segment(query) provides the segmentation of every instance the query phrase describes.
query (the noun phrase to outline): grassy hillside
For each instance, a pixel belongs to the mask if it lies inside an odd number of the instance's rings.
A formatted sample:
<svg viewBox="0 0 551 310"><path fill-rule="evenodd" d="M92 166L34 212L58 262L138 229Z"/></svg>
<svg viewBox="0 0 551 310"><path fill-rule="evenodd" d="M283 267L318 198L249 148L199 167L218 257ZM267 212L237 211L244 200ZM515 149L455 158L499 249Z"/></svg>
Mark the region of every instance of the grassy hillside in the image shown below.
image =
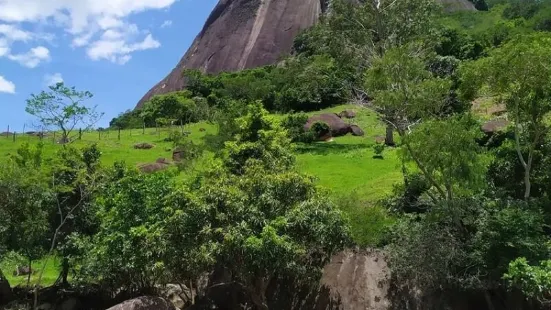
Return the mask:
<svg viewBox="0 0 551 310"><path fill-rule="evenodd" d="M372 145L376 136L384 134L384 128L379 122L373 112L353 106L338 106L331 109L310 113L339 112L345 109L353 109L358 111L358 116L349 122L357 124L367 133L364 137L355 137L350 135L336 138L330 142L320 142L309 145L297 145L296 150L298 166L301 170L318 178L319 184L329 189L336 195L342 195L346 193L355 192L364 200L371 200L379 198L389 191L394 183L400 180L397 155L393 149L386 149L384 159L373 159ZM120 141L116 130L102 132L101 136L97 131L83 133L82 139L75 142L75 146L82 146L96 142L102 152L102 160L105 165L109 165L117 161L124 161L130 165L137 165L154 161L159 158L171 158L171 143L163 140L169 136L169 129L163 129L158 131L154 128L147 128L144 133L142 129L124 130L120 131ZM0 136L0 157L5 158L16 153L17 148L24 143L36 144L41 140L37 137L20 134L13 140L13 136ZM196 143L202 143L206 134L216 132L216 126L209 124L201 123L187 125L183 130L191 132L190 137ZM45 158L52 158L61 146L54 141L54 136L50 135L42 140L44 144ZM156 145L152 150L137 150L133 148L135 143L147 142ZM199 131L202 127L206 131Z"/></svg>

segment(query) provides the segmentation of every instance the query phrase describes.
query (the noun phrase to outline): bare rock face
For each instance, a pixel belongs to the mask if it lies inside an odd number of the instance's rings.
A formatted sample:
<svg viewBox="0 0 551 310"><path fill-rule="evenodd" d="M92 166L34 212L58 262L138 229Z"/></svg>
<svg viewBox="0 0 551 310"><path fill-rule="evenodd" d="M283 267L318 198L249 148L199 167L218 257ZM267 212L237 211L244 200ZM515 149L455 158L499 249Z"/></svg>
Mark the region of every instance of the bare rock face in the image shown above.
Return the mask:
<svg viewBox="0 0 551 310"><path fill-rule="evenodd" d="M275 63L291 51L294 39L299 32L315 24L327 6L329 0L220 0L210 15L200 33L172 72L151 89L145 95L138 103L138 107L155 95L176 91L183 89L185 82L182 74L185 69L198 69L206 73L214 74L225 71L235 71L267 65ZM447 11L461 10L475 10L474 5L467 0L437 0L443 3Z"/></svg>
<svg viewBox="0 0 551 310"><path fill-rule="evenodd" d="M118 305L112 307L107 310L175 310L174 305L169 301L159 297L153 297L145 296L134 299L126 301Z"/></svg>
<svg viewBox="0 0 551 310"><path fill-rule="evenodd" d="M391 304L387 297L390 285L390 273L384 255L380 252L374 251L359 253L348 250L335 255L331 261L324 269L322 280L322 284L328 288L332 299L340 301L339 309L354 310L383 310L390 309Z"/></svg>
<svg viewBox="0 0 551 310"><path fill-rule="evenodd" d="M276 63L284 55L290 52L295 37L300 31L313 25L318 19L322 11L322 0L220 0L207 20L202 30L184 56L172 72L149 91L138 103L138 107L154 95L180 90L184 87L183 71L190 68L197 69L209 73L218 73L224 71L234 71Z"/></svg>

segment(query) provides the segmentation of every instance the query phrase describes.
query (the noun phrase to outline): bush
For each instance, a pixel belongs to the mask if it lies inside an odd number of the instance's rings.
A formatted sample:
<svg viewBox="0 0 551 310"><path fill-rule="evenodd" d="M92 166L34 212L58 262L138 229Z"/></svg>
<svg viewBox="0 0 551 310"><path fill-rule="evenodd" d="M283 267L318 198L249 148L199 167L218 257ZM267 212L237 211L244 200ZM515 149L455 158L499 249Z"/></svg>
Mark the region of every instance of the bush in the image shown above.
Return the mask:
<svg viewBox="0 0 551 310"><path fill-rule="evenodd" d="M488 202L482 199L470 198L440 203L424 214L404 216L393 228L391 242L388 248L392 271L401 285L417 288L425 294L438 294L448 290L494 290L502 285L502 276L506 273L511 261L522 255L531 261L537 261L545 258L548 251L544 230L544 221L538 206L516 201L508 201Z"/></svg>
<svg viewBox="0 0 551 310"><path fill-rule="evenodd" d="M324 122L316 122L311 126L310 131L314 139L319 140L325 137L330 136L331 136L331 130L328 124Z"/></svg>
<svg viewBox="0 0 551 310"><path fill-rule="evenodd" d="M383 200L383 203L390 212L397 213L424 213L430 208L426 203L422 201L422 196L430 189L430 185L420 173L413 173L405 176L405 184L395 185L393 191L393 193L390 197Z"/></svg>
<svg viewBox="0 0 551 310"><path fill-rule="evenodd" d="M166 143L167 142L173 142L174 147L175 146L180 144L181 142L185 137L185 136L181 131L177 130L174 130L170 132L168 137L164 139Z"/></svg>
<svg viewBox="0 0 551 310"><path fill-rule="evenodd" d="M314 138L312 132L304 130L304 126L307 122L308 118L308 115L304 113L294 113L287 116L282 123L282 125L287 131L288 135L292 142L298 142L309 143L313 142Z"/></svg>
<svg viewBox="0 0 551 310"><path fill-rule="evenodd" d="M373 149L375 156L374 154L373 158L377 158L381 159L385 158L383 156L383 152L385 148L385 144L383 143L375 143L377 144L373 145Z"/></svg>

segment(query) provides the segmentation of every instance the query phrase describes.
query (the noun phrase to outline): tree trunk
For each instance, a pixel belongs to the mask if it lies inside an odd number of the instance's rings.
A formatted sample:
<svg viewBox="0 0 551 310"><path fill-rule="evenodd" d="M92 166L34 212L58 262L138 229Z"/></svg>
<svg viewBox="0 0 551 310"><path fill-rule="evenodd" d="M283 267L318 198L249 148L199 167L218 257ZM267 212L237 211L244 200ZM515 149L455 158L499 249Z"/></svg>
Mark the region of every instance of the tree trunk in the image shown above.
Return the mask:
<svg viewBox="0 0 551 310"><path fill-rule="evenodd" d="M64 287L68 286L68 282L69 264L68 259L65 257L63 257L62 260L62 265L61 276L62 286Z"/></svg>
<svg viewBox="0 0 551 310"><path fill-rule="evenodd" d="M484 296L488 307L488 310L495 310L494 304L493 304L491 296L489 292L490 291L485 290L484 292Z"/></svg>
<svg viewBox="0 0 551 310"><path fill-rule="evenodd" d="M530 166L526 166L528 167L525 170L524 178L525 186L524 199L527 200L529 199L531 193L531 189L530 172Z"/></svg>
<svg viewBox="0 0 551 310"><path fill-rule="evenodd" d="M386 130L385 143L386 145L391 146L395 146L394 137L394 129L393 125L389 124L387 124Z"/></svg>
<svg viewBox="0 0 551 310"><path fill-rule="evenodd" d="M27 287L30 287L30 283L32 272L33 274L32 269L32 261L33 260L29 259L29 263L28 266L29 270L28 270L29 272L27 278Z"/></svg>

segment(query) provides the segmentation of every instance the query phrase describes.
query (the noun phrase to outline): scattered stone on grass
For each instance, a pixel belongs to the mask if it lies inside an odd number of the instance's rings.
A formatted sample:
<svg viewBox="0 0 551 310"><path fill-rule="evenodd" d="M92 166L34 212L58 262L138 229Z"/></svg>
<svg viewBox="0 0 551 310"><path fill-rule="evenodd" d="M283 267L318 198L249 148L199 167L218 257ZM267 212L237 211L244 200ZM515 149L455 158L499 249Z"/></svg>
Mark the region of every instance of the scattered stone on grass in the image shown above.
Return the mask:
<svg viewBox="0 0 551 310"><path fill-rule="evenodd" d="M341 112L337 115L341 118L346 118L351 119L356 117L356 112L352 110L345 110Z"/></svg>
<svg viewBox="0 0 551 310"><path fill-rule="evenodd" d="M378 143L385 143L385 139L386 140L384 136L377 135L379 136L375 136L375 142Z"/></svg>
<svg viewBox="0 0 551 310"><path fill-rule="evenodd" d="M134 145L134 149L140 149L144 150L151 149L155 147L153 144L147 143L139 143Z"/></svg>
<svg viewBox="0 0 551 310"><path fill-rule="evenodd" d="M170 161L169 163L165 158L159 158L153 163L149 163L138 165L138 169L143 173L152 173L160 171L167 169L170 165Z"/></svg>
<svg viewBox="0 0 551 310"><path fill-rule="evenodd" d="M481 129L484 133L489 135L505 130L506 128L510 123L508 120L504 119L495 119L482 124Z"/></svg>
<svg viewBox="0 0 551 310"><path fill-rule="evenodd" d="M365 134L364 132L359 126L355 125L351 125L350 127L352 134L352 135L357 136L364 136Z"/></svg>

